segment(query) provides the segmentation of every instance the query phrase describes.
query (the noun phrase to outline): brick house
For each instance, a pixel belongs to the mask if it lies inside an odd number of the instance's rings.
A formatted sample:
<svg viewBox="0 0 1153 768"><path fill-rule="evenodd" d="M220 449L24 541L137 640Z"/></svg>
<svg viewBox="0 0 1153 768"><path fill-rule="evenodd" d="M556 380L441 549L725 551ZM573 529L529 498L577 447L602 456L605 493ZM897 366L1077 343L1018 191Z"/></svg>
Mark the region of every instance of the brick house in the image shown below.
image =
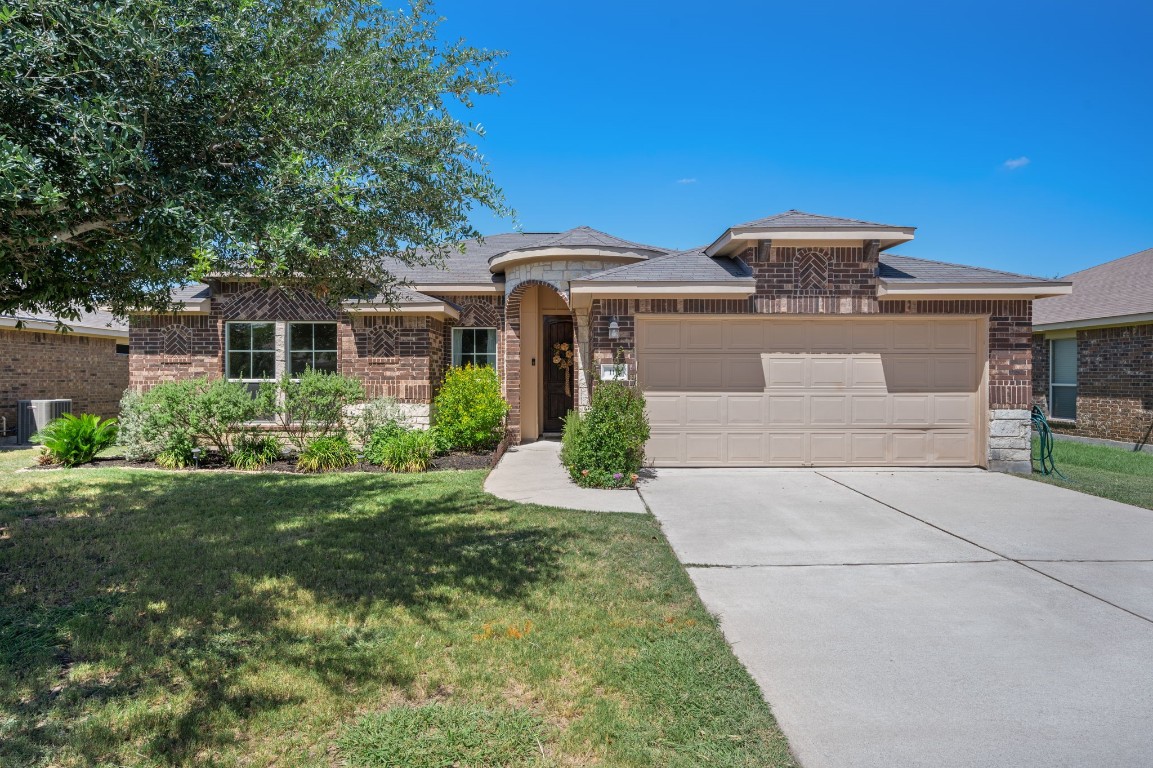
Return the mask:
<svg viewBox="0 0 1153 768"><path fill-rule="evenodd" d="M1034 402L1045 409L1055 430L1087 437L1102 438L1142 444L1150 442L1153 431L1153 248L1063 277L1075 288L1071 295L1042 299L1035 304L1033 390Z"/></svg>
<svg viewBox="0 0 1153 768"><path fill-rule="evenodd" d="M128 325L103 312L84 314L78 321L63 321L70 330L59 333L57 317L25 313L0 316L0 414L9 434L15 434L17 425L17 402L26 399L72 399L74 413L94 413L104 418L115 417L119 410L119 401L129 382Z"/></svg>
<svg viewBox="0 0 1153 768"><path fill-rule="evenodd" d="M312 366L359 377L371 396L393 396L423 418L448 366L471 363L497 366L510 407L509 431L514 442L558 432L567 410L585 406L597 379L624 375L646 393L652 427L648 454L657 466L782 466L857 465L983 466L1027 471L1031 388L1032 300L1069 292L1067 283L887 254L885 250L913 239L915 229L790 211L727 229L707 247L679 251L631 242L585 227L558 233L515 233L490 236L450 258L444 268L396 266L409 284L397 301L355 300L335 308L308 295L226 278L181 289L179 314L131 317L131 384L143 388L163 380L205 374L253 382ZM568 343L577 353L568 376L552 362L557 345Z"/></svg>

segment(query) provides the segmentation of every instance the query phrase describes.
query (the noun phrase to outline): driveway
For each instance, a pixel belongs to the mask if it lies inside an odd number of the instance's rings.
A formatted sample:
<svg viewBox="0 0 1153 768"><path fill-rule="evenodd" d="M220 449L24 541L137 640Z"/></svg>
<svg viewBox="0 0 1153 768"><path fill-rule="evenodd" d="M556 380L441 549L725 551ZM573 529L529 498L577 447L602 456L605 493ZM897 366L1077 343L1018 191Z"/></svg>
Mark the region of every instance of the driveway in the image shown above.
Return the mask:
<svg viewBox="0 0 1153 768"><path fill-rule="evenodd" d="M1153 766L1153 512L1010 476L979 471L665 470L641 492L740 658L762 688L803 767L858 766Z"/></svg>

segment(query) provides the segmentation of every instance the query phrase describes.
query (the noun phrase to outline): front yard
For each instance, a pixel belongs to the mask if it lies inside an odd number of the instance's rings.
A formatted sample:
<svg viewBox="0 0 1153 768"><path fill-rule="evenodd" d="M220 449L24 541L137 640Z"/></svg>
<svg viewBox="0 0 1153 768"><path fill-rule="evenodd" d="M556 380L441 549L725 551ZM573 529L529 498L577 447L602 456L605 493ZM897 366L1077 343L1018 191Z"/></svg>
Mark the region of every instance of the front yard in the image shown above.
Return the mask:
<svg viewBox="0 0 1153 768"><path fill-rule="evenodd" d="M31 451L0 453L0 765L427 766L667 766L792 766L787 747L755 685L736 661L651 517L567 512L500 501L482 492L483 471L420 475L336 474L310 476L153 472L112 469L14 473L34 459Z"/></svg>
<svg viewBox="0 0 1153 768"><path fill-rule="evenodd" d="M1153 454L1109 446L1083 443L1058 439L1054 444L1054 457L1057 468L1064 476L1033 474L1033 479L1133 505L1153 509ZM1033 454L1037 455L1037 440L1033 439Z"/></svg>

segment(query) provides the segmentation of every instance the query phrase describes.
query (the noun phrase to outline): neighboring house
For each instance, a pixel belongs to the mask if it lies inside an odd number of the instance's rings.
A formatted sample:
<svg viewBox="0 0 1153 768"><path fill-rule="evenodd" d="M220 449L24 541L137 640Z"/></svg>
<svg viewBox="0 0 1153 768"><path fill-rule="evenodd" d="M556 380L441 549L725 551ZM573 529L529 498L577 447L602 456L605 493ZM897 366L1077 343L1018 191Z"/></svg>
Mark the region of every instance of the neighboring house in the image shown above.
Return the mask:
<svg viewBox="0 0 1153 768"><path fill-rule="evenodd" d="M1054 429L1083 436L1146 443L1150 441L1153 430L1153 248L1063 277L1075 287L1072 295L1047 298L1035 304L1033 389L1034 401L1046 410Z"/></svg>
<svg viewBox="0 0 1153 768"><path fill-rule="evenodd" d="M394 266L409 284L394 305L378 300L346 301L338 310L306 293L264 287L243 279L222 279L182 288L180 314L132 316L132 384L140 388L171 379L204 374L254 382L312 366L358 377L372 396L394 396L424 417L448 366L469 363L497 366L510 407L509 430L514 442L559 432L568 409L585 407L597 377L623 374L645 391L652 428L648 456L658 466L978 466L1027 471L1031 396L1031 300L1069 292L1066 283L883 253L913 238L914 229L791 211L730 228L707 247L678 251L631 242L585 227L559 232L492 235L450 258L444 268ZM572 343L577 353L569 384L552 360L555 344Z"/></svg>
<svg viewBox="0 0 1153 768"><path fill-rule="evenodd" d="M126 324L103 312L82 315L78 321L62 321L70 330L59 333L57 317L32 313L0 315L0 415L6 423L7 434L15 434L17 426L17 402L26 399L71 399L73 413L94 413L106 418L117 416L120 399L129 382L129 332Z"/></svg>

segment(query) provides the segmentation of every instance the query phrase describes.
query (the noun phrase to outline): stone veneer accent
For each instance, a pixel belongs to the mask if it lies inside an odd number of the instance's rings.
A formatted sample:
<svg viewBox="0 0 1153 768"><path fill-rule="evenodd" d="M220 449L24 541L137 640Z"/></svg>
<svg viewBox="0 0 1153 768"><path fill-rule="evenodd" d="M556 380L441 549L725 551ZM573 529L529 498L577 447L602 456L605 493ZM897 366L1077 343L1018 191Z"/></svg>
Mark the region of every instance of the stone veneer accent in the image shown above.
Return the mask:
<svg viewBox="0 0 1153 768"><path fill-rule="evenodd" d="M7 420L8 429L14 433L17 427L17 401L24 399L72 399L72 413L94 413L104 418L117 417L121 397L129 379L129 355L116 353L117 339L40 331L5 329L0 331L0 413Z"/></svg>
<svg viewBox="0 0 1153 768"><path fill-rule="evenodd" d="M1078 388L1076 422L1051 421L1054 431L1082 436L1146 444L1153 439L1153 324L1084 329L1076 331L1078 357ZM1049 343L1042 333L1033 336L1033 360L1032 391L1033 401L1048 413Z"/></svg>

